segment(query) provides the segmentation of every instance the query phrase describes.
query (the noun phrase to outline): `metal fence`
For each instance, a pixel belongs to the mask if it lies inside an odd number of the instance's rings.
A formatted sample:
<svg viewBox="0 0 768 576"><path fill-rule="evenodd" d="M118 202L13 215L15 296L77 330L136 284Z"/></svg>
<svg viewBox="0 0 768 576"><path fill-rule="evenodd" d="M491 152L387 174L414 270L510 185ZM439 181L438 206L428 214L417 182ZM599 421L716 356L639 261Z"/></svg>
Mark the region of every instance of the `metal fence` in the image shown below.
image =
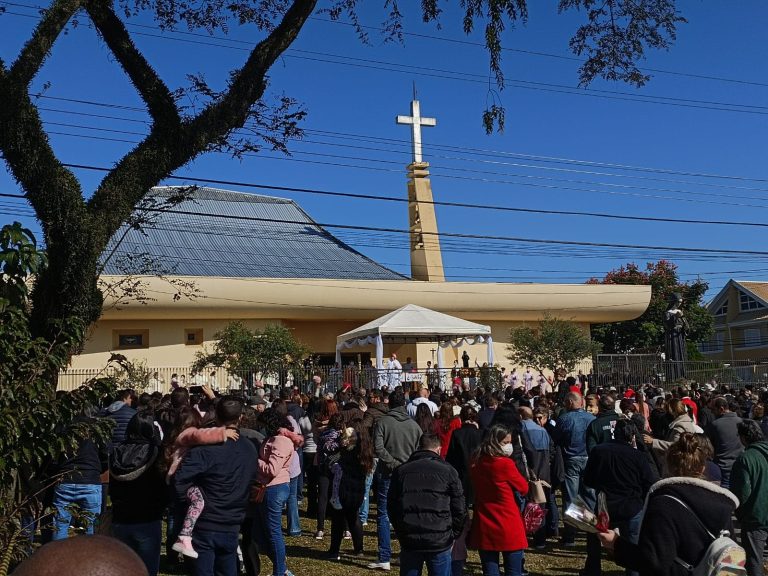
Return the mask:
<svg viewBox="0 0 768 576"><path fill-rule="evenodd" d="M131 380L119 369L111 367L105 370L89 369L72 369L59 372L58 390L73 390L93 378L116 376L125 386L148 392L169 392L172 388L172 382L184 387L191 387L207 385L220 392L250 393L258 385L266 388L297 387L305 392L314 392L315 386L313 378L320 375L323 391L334 393L346 384L356 387L375 388L403 386L408 389L417 389L423 384L449 391L456 382L466 383L473 389L479 386L495 389L502 385L502 372L496 367L487 368L410 370L378 370L370 366L351 365L341 368L333 366L313 366L282 369L266 376L254 371L230 371L224 368L212 368L196 373L187 367L150 367L144 377Z"/></svg>
<svg viewBox="0 0 768 576"><path fill-rule="evenodd" d="M660 355L648 354L638 355L597 355L594 363L593 376L598 386L602 387L617 386L635 386L645 383L649 383L668 388L678 383L681 378L702 384L713 381L733 387L742 387L747 385L764 386L768 381L768 359L754 360L711 360L678 362L666 361Z"/></svg>
<svg viewBox="0 0 768 576"><path fill-rule="evenodd" d="M355 387L376 388L402 386L408 389L417 389L422 383L448 391L456 384L467 385L472 389L481 386L486 389L501 389L509 373L496 368L450 368L408 371L394 370L377 370L371 366L348 365L342 368L323 364L279 370L266 376L254 371L231 372L224 368L212 368L196 373L187 366L165 367L150 367L144 378L131 381L118 369L110 368L104 370L90 369L67 370L60 373L58 388L62 390L72 390L94 377L116 376L127 386L149 392L169 392L174 380L179 386L190 387L208 385L220 392L250 393L256 385L262 385L268 389L289 386L310 393L314 391L313 376L320 376L323 391L334 393L346 383ZM681 376L701 384L713 381L735 387L742 387L749 384L760 387L768 384L768 360L666 362L660 355L599 355L591 362L585 362L576 366L571 375L584 374L591 387L634 387L647 383L668 388L676 384ZM518 381L522 382L524 369L517 369ZM540 376L536 372L534 385Z"/></svg>

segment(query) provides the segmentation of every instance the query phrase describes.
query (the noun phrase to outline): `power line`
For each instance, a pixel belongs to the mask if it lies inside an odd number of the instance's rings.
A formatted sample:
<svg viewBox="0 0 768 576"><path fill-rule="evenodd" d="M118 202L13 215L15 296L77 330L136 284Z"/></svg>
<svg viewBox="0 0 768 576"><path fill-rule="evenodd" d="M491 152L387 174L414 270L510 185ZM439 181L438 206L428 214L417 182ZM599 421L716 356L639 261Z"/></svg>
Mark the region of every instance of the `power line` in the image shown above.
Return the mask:
<svg viewBox="0 0 768 576"><path fill-rule="evenodd" d="M710 75L690 73L649 67L641 67L643 71L703 80L731 83L761 87L768 87L768 83ZM451 38L432 35L403 31L403 36L432 40L447 43L472 46L487 49L486 45L482 43L464 39ZM559 54L502 46L501 51L540 57L576 62L584 62L581 58ZM331 24L355 27L352 23L314 16L310 20ZM210 39L212 35L180 30L173 30L172 33L182 35ZM45 7L35 5L2 1L0 4L39 10ZM226 37L213 37L225 41L247 44L251 43ZM362 28L382 32L380 27L359 25ZM16 13L16 15L35 18L35 15ZM144 25L156 31L157 27ZM132 26L139 26L134 23L127 23Z"/></svg>
<svg viewBox="0 0 768 576"><path fill-rule="evenodd" d="M578 159L528 154L462 146L455 146L438 143L430 143L431 148L466 151L487 156L495 155L516 158L545 163L568 164L626 171L635 171L643 173L674 175L710 179L719 179L729 181L744 181L762 183L768 183L768 178L756 178L741 176L675 170L660 168L582 160ZM55 100L91 106L119 109L147 114L146 108L101 102L76 98L58 97L45 94L36 94L36 98ZM324 130L305 129L309 132L316 132L346 138L366 139L410 145L407 140L371 136ZM600 173L600 175L638 179L647 179L642 177L623 174ZM710 183L705 183L682 181L659 180L661 181L695 185L718 186ZM150 124L149 120L140 121L132 119L113 117L105 118ZM742 189L758 191L766 191L766 189L746 188L734 187L738 189ZM76 112L70 112L76 114L84 114Z"/></svg>
<svg viewBox="0 0 768 576"><path fill-rule="evenodd" d="M681 251L695 253L735 254L768 256L766 252L743 250L712 249L657 246L571 241L539 240L500 236L452 233L443 232L438 234L439 237L523 242L549 244L637 249ZM252 188L285 189L288 187L269 187L262 184L238 181L205 178L192 176L178 176L172 175L168 179L203 182L225 185ZM351 230L366 230L379 232L402 233L411 234L409 230L390 228L335 224L318 224L319 226ZM65 167L105 172L110 172L110 168L78 164L65 163ZM159 211L189 215L206 216L212 215L191 211L147 209L147 211ZM262 219L253 217L222 215L216 215L223 218L238 218L275 223L275 219ZM282 223L303 224L297 221L291 222L286 220ZM435 233L422 232L428 236ZM14 196L3 193L3 197Z"/></svg>
<svg viewBox="0 0 768 576"><path fill-rule="evenodd" d="M682 198L673 196L591 188L579 188L550 184L545 184L532 182L445 174L434 174L436 178L441 178L476 182L502 184L531 187L540 189L644 198L659 200L738 207L766 209L768 205L764 205L729 201L705 200L694 198ZM304 159L282 156L272 156L260 153L246 153L242 155L262 160L274 160L307 163L328 166L341 167L383 172L400 173L401 169L326 161ZM346 160L358 160L381 164L401 165L397 162L378 159L363 158L304 151L293 150L292 154ZM124 143L135 145L140 141L127 139L57 131L48 131L48 135L55 135L105 141ZM513 174L512 177L531 178L559 181L559 179L551 179ZM681 191L683 194L713 196L712 194ZM599 185L618 186L614 184L595 183ZM105 129L106 131L117 132L121 131ZM103 130L94 128L91 130Z"/></svg>
<svg viewBox="0 0 768 576"><path fill-rule="evenodd" d="M768 115L768 107L759 105L712 101L656 95L645 95L627 92L595 89L591 88L580 89L572 86L518 79L506 81L507 85L522 89L617 100L727 112ZM415 69L422 76L484 84L488 82L487 76L470 72L447 70L368 59L358 58L342 55L291 48L284 53L283 57L337 65L358 67L403 74L412 74ZM250 52L252 48L246 48L213 42L174 37L163 34L140 32L134 32L134 35L205 46L246 51ZM156 27L132 23L127 23L127 27L157 30ZM213 36L214 39L237 43L252 44L241 41ZM8 15L31 17L28 15L6 11Z"/></svg>

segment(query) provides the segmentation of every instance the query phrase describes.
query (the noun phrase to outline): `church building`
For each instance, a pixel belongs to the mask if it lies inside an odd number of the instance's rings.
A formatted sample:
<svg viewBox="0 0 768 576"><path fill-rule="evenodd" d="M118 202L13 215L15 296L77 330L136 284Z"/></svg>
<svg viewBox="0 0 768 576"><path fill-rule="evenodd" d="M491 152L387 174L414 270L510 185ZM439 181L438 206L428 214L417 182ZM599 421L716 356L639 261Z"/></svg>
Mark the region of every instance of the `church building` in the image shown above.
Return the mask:
<svg viewBox="0 0 768 576"><path fill-rule="evenodd" d="M496 362L506 366L506 348L511 327L540 320L545 313L579 323L586 332L590 324L634 319L644 312L651 298L650 286L468 282L445 281L428 164L422 160L420 128L435 121L419 117L419 101L413 100L411 116L398 116L398 122L412 125L413 161L407 168L410 231L411 277L406 277L366 257L328 232L290 199L201 187L179 204L141 215L145 221L140 231L127 223L115 234L104 254L102 280L106 285L132 285L136 278L143 283L144 298L141 304L108 295L103 315L93 328L82 353L73 359L72 371L101 368L113 351L158 368L189 366L197 353L231 320L242 320L254 328L277 322L289 328L325 362L333 363L337 336L410 303L491 327ZM415 343L386 346L385 356L397 351L399 358L411 357L420 369L434 357L434 343ZM343 351L345 361L371 358L373 346ZM161 201L179 192L174 187L157 187L149 194ZM178 297L177 288L167 281L187 282L197 295ZM482 364L487 353L483 344L464 348ZM445 366L449 366L464 352L461 348L445 351Z"/></svg>

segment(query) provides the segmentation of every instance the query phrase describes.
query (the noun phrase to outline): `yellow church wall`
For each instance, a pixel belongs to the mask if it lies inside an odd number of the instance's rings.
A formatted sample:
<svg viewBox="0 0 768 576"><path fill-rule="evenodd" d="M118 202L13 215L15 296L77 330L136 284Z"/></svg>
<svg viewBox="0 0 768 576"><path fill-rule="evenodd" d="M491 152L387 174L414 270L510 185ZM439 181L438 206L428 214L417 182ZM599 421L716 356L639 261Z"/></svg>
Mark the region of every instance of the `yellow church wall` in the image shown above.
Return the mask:
<svg viewBox="0 0 768 576"><path fill-rule="evenodd" d="M215 342L214 335L233 319L181 320L176 319L158 320L144 319L132 320L100 320L90 333L83 353L73 358L71 370L96 369L106 365L111 352L117 352L132 360L144 360L151 367L187 367L194 361L196 353ZM271 323L281 323L292 330L296 338L304 343L315 353L330 355L334 353L337 336L353 329L359 325L360 321L303 321L272 319L247 319L243 321L252 329L262 328ZM409 355L419 369L425 369L427 360L437 362L437 344L432 341L412 344L384 344L385 359L395 352L403 364ZM486 322L492 329L495 363L510 370L514 365L506 358L510 329L526 322ZM487 361L487 349L485 343L443 350L444 367L452 367L455 359L461 364L461 354L467 349L471 366L476 360L480 365ZM128 334L142 332L146 334L147 347L125 349L115 344L115 335L121 333ZM202 330L202 344L190 345L185 343L186 332ZM375 355L374 346L346 349L344 354L368 353L372 359ZM581 328L588 331L589 325L581 322Z"/></svg>
<svg viewBox="0 0 768 576"><path fill-rule="evenodd" d="M644 312L650 299L650 286L618 286L472 283L460 282L432 283L409 281L356 281L281 279L193 278L201 293L197 299L175 301L158 279L148 278L148 294L156 299L144 305L130 305L118 310L107 305L103 317L94 327L81 354L73 358L72 369L97 369L105 365L111 352L119 352L131 359L144 359L151 367L187 367L202 346L185 344L185 330L201 331L201 342L210 345L216 332L233 319L244 320L251 328L260 328L271 322L281 323L292 329L296 337L318 353L333 354L337 336L406 304L413 303L490 326L494 341L495 362L510 369L512 364L506 359L509 330L514 326L537 321L547 312L574 321L588 331L590 323L633 319ZM402 363L410 355L420 368L424 368L437 344L428 343L384 345L385 358L395 351ZM117 345L119 334L140 334L148 346L125 350ZM471 364L486 362L487 354L485 345L467 346ZM464 348L444 350L444 366L449 367L459 358ZM344 353L366 352L374 356L374 346L349 350Z"/></svg>
<svg viewBox="0 0 768 576"><path fill-rule="evenodd" d="M101 320L91 330L83 352L72 359L71 370L100 368L106 364L112 352L123 354L130 360L146 360L149 366L166 367L178 367L187 366L193 362L196 354L205 345L210 345L215 341L214 334L223 329L230 319L209 320L161 320L140 319L136 320ZM115 341L115 333L129 333L146 332L148 347L122 348ZM185 343L186 330L202 330L203 339L201 344L190 345ZM281 323L276 319L261 319L244 321L251 329L262 328L270 323Z"/></svg>

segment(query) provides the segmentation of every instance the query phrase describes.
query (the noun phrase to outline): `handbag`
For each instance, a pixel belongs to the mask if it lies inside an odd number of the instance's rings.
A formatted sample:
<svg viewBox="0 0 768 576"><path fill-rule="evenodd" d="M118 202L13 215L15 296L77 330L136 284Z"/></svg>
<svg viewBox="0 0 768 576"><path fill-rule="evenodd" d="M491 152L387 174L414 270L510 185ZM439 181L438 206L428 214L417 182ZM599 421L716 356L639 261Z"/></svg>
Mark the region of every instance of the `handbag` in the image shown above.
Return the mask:
<svg viewBox="0 0 768 576"><path fill-rule="evenodd" d="M540 530L543 525L546 518L546 511L538 504L528 501L525 506L522 514L525 530L527 535L533 535Z"/></svg>
<svg viewBox="0 0 768 576"><path fill-rule="evenodd" d="M518 440L529 486L529 490L526 496L526 503L523 509L522 514L523 523L525 528L526 534L531 536L540 530L544 523L546 518L546 510L540 505L546 502L546 495L544 491L544 486L550 486L546 482L536 479L529 469L527 458L525 454L520 436L518 436Z"/></svg>

